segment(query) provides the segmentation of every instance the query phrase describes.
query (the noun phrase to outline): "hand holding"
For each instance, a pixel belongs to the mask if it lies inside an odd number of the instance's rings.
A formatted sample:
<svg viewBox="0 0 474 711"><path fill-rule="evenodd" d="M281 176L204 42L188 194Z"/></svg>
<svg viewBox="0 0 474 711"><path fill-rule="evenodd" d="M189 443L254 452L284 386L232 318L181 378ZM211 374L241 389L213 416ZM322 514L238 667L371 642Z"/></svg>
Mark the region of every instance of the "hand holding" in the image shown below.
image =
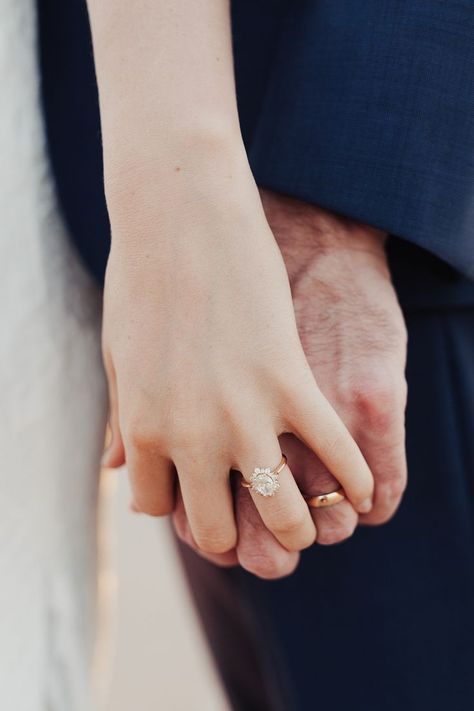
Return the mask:
<svg viewBox="0 0 474 711"><path fill-rule="evenodd" d="M316 384L298 337L286 268L266 219L247 165L221 151L212 159L212 171L201 162L198 167L188 158L170 177L165 206L156 207L155 190L146 179L135 185L129 201L127 189L108 189L113 238L105 285L103 348L110 390L114 439L107 461L116 463L124 455L129 469L135 510L154 515L166 515L174 509L175 471L194 542L202 552L223 553L236 547L237 535L229 471L237 468L248 479L255 466L276 466L282 456L278 436L291 431L309 447L342 484L356 511L368 511L371 506L373 480L368 466L351 436ZM279 474L280 490L271 498L247 491L265 527L286 550L298 551L315 541L314 522L288 466Z"/></svg>
<svg viewBox="0 0 474 711"><path fill-rule="evenodd" d="M308 361L319 385L360 446L374 474L375 480L374 506L371 513L360 518L363 523L383 523L393 514L400 500L406 481L404 438L404 414L406 395L404 375L406 335L403 319L390 279L384 251L384 237L380 232L295 200L264 192L263 199L267 218L282 252L289 275L299 332ZM215 561L224 564L239 562L247 569L263 577L278 577L293 571L299 556L284 550L262 526L245 491L236 490L236 514L239 527L239 542L235 552ZM337 489L339 484L318 457L292 435L283 435L280 446L287 454L300 489L306 493L319 494ZM330 508L311 511L317 530L317 542L324 544L336 543L351 535L358 522L358 515L348 500ZM173 519L180 536L192 544L183 507L179 503Z"/></svg>

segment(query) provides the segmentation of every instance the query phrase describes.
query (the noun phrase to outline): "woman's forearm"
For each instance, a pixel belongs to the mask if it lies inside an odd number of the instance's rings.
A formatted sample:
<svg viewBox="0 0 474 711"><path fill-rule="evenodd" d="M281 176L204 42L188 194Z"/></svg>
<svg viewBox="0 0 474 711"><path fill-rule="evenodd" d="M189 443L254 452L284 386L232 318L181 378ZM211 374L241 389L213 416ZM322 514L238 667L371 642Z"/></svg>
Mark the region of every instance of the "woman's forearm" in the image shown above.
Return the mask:
<svg viewBox="0 0 474 711"><path fill-rule="evenodd" d="M107 195L113 236L104 289L103 351L109 382L115 463L126 460L131 479L135 510L157 515L170 514L176 503L175 470L193 538L203 552L223 553L236 547L237 533L229 471L234 468L248 475L262 462L274 466L282 459L278 437L283 432L294 432L310 445L329 471L334 473L357 511L364 510L373 488L371 473L345 426L322 396L307 363L297 331L288 278L280 252L269 227L245 155L238 127L227 0L89 0L100 92ZM288 467L283 467L277 488L283 489L273 507L257 490L251 494L266 526L283 547L293 552L313 543L316 532L309 510Z"/></svg>
<svg viewBox="0 0 474 711"><path fill-rule="evenodd" d="M143 168L152 163L155 178L162 173L164 177L192 163L200 150L207 156L228 146L229 152L240 151L241 147L233 74L229 6L226 0L88 0L99 89L106 179L115 180L126 166Z"/></svg>

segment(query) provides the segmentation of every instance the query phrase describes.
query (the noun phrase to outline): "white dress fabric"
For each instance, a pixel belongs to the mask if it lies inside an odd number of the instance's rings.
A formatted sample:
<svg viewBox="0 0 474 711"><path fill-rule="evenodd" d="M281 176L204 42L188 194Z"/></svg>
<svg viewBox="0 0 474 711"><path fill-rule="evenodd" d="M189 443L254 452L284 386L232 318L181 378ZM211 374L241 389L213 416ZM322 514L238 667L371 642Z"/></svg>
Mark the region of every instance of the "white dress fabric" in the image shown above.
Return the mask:
<svg viewBox="0 0 474 711"><path fill-rule="evenodd" d="M95 596L96 508L99 461L103 440L106 400L99 345L100 296L72 250L58 211L47 156L40 104L35 0L0 0L0 426L0 708L4 711L88 711L93 707L90 688L90 667L94 633Z"/></svg>

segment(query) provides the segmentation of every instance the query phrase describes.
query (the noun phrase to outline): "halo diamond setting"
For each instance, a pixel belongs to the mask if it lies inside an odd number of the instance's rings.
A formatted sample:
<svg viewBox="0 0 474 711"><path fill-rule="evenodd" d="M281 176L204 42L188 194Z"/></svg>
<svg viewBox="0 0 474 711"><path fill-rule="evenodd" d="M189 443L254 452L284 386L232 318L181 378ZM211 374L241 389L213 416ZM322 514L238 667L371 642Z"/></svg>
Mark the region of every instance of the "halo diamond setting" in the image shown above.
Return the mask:
<svg viewBox="0 0 474 711"><path fill-rule="evenodd" d="M278 474L275 474L269 467L265 468L258 468L257 466L254 470L250 478L250 486L251 490L265 497L274 496L281 486L278 478Z"/></svg>

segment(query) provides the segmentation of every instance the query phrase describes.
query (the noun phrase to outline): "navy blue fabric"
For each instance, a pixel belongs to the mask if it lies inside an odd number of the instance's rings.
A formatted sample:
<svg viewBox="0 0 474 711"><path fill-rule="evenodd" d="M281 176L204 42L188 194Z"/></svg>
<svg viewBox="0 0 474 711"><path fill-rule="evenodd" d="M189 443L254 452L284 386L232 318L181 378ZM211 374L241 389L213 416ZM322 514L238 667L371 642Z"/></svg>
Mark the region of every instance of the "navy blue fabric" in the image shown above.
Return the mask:
<svg viewBox="0 0 474 711"><path fill-rule="evenodd" d="M242 120L253 170L258 183L355 218L420 245L474 279L474 6L471 0L370 0L359 2L352 0L233 0L238 91L241 105L251 104Z"/></svg>
<svg viewBox="0 0 474 711"><path fill-rule="evenodd" d="M103 170L99 107L88 15L85 0L38 0L39 50L42 73L42 92L46 131L49 145L49 150L60 206L74 242L87 266L99 282L103 281L110 245L110 229L103 187Z"/></svg>
<svg viewBox="0 0 474 711"><path fill-rule="evenodd" d="M405 305L417 307L408 314L409 344L408 450L410 485L401 509L393 521L383 528L359 530L351 541L333 548L316 547L304 553L299 571L287 580L266 584L237 571L226 572L247 603L255 637L261 642L253 662L270 663L263 674L249 674L275 683L267 696L281 695L270 708L296 711L331 708L337 711L468 711L474 697L474 613L473 370L474 353L473 284L465 276L473 273L473 91L473 0L234 0L233 7L237 87L243 134L258 183L376 225L405 239L393 239L389 247L396 287ZM51 158L64 215L83 258L101 281L108 252L109 229L103 193L97 97L85 0L38 0L44 107ZM225 623L219 628L221 649L233 644ZM249 706L250 688L241 708L264 710L259 701ZM287 686L278 686L285 673L294 697L287 702ZM210 587L211 606L217 612L223 608ZM226 680L243 678L227 667ZM242 698L242 688L233 688L232 699ZM246 655L235 663L245 665Z"/></svg>
<svg viewBox="0 0 474 711"><path fill-rule="evenodd" d="M461 275L473 274L474 188L474 7L471 0L369 0L357 3L347 0L233 0L233 20L237 90L242 130L257 183L348 215L400 236L389 245L394 277L402 301L409 305L474 303L474 283ZM52 166L65 219L84 260L100 282L103 278L109 247L109 226L103 193L99 114L86 0L38 0L43 100ZM425 275L421 290L412 274L419 272Z"/></svg>
<svg viewBox="0 0 474 711"><path fill-rule="evenodd" d="M334 547L315 546L303 553L299 569L285 580L264 582L237 569L219 571L189 552L185 562L214 651L227 647L227 654L216 654L236 711L257 708L261 711L314 711L329 709L341 711L468 711L474 704L474 367L474 309L465 307L407 312L406 317L409 336L408 367L407 447L409 484L401 507L392 521L381 527L359 528L351 539ZM240 659L230 650L242 648L230 623L237 609L246 609L250 623L239 630L254 646L254 654ZM263 689L237 686L232 671L237 666L243 679L247 663L260 667ZM226 605L221 604L224 588L216 576L226 579ZM253 701L267 693L267 702L259 707ZM230 599L229 588L233 586L235 600Z"/></svg>

